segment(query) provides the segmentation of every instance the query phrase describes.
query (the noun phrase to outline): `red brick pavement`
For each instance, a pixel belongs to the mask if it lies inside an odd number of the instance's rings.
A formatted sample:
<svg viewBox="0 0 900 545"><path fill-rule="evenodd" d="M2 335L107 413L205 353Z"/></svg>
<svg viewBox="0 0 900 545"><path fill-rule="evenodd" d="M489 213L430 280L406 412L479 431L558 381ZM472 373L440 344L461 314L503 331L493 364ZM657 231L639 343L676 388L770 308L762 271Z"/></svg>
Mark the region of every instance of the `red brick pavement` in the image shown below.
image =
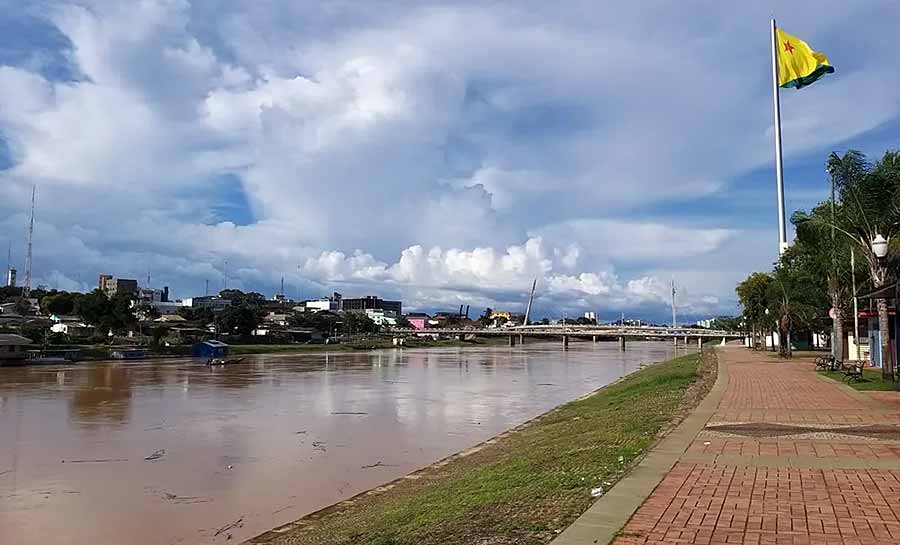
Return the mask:
<svg viewBox="0 0 900 545"><path fill-rule="evenodd" d="M859 460L900 460L900 442L844 437L837 441L791 437L705 437L706 431L699 436L682 459L696 459L697 455L709 455L710 463L678 462L628 523L615 543L619 545L697 544L710 545L736 544L753 545L855 545L900 544L900 469L858 469ZM792 363L779 362L740 347L726 347L718 355L728 368L729 382L718 409L709 425L724 423L770 422L780 423L819 422L834 424L900 424L897 410L863 394L853 392L816 376L810 362ZM716 464L711 456L719 454L746 456L749 462L754 456L785 457L763 467ZM857 469L817 469L814 462L824 459L840 464L841 459L854 461ZM788 457L808 461L809 467L792 467Z"/></svg>

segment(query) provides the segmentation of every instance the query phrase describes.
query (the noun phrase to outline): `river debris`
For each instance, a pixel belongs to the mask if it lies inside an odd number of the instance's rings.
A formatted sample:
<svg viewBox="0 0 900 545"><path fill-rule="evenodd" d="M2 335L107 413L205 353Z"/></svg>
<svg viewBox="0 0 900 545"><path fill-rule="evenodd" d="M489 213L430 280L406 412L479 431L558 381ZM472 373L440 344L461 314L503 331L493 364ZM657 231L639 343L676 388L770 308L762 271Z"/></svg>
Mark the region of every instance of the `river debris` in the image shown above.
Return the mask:
<svg viewBox="0 0 900 545"><path fill-rule="evenodd" d="M162 496L164 500L180 504L184 504L205 503L211 501L209 498L200 497L196 496L180 496L166 492L164 492Z"/></svg>
<svg viewBox="0 0 900 545"><path fill-rule="evenodd" d="M327 450L325 446L326 443L323 441L314 441L312 444L314 450L318 450L324 452L328 451Z"/></svg>
<svg viewBox="0 0 900 545"><path fill-rule="evenodd" d="M216 537L229 531L236 528L242 528L244 524L243 521L243 516L235 521L217 529L213 536ZM228 538L226 539L230 539L230 533Z"/></svg>
<svg viewBox="0 0 900 545"><path fill-rule="evenodd" d="M293 507L295 506L292 504L291 504L283 507L272 512L272 515L274 515L284 511Z"/></svg>
<svg viewBox="0 0 900 545"><path fill-rule="evenodd" d="M143 459L146 461L152 461L157 460L165 456L167 450L163 449L159 449L154 452L148 456Z"/></svg>
<svg viewBox="0 0 900 545"><path fill-rule="evenodd" d="M367 469L379 467L398 467L398 465L394 464L386 464L381 461L377 461L376 463L368 465L361 466L361 469Z"/></svg>
<svg viewBox="0 0 900 545"><path fill-rule="evenodd" d="M557 384L553 383L538 383L537 386L554 386Z"/></svg>
<svg viewBox="0 0 900 545"><path fill-rule="evenodd" d="M110 459L89 459L67 460L61 460L61 463L111 463L126 462L129 460L126 458L112 458Z"/></svg>
<svg viewBox="0 0 900 545"><path fill-rule="evenodd" d="M3 470L5 471L0 471L0 477L1 477L7 474L12 473L12 470Z"/></svg>
<svg viewBox="0 0 900 545"><path fill-rule="evenodd" d="M366 412L341 411L340 411L333 411L329 414L336 415L368 415L368 413Z"/></svg>
<svg viewBox="0 0 900 545"><path fill-rule="evenodd" d="M296 431L295 434L301 435L305 435L307 434L307 430L298 430L300 431Z"/></svg>

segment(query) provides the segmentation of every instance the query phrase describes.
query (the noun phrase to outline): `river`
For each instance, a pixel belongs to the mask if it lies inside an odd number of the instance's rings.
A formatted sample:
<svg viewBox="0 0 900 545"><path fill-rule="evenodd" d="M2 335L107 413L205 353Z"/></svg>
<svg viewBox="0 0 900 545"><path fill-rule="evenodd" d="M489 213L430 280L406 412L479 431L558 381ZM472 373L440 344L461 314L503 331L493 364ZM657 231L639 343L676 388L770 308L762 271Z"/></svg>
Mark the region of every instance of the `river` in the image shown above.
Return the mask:
<svg viewBox="0 0 900 545"><path fill-rule="evenodd" d="M631 342L623 354L614 343L572 343L566 352L558 342L515 346L265 355L249 356L242 364L211 369L192 360L84 363L72 366L0 368L0 543L22 545L155 545L235 543L410 472L480 442L632 372L642 364L669 359L677 350L668 342ZM235 528L219 530L241 519Z"/></svg>

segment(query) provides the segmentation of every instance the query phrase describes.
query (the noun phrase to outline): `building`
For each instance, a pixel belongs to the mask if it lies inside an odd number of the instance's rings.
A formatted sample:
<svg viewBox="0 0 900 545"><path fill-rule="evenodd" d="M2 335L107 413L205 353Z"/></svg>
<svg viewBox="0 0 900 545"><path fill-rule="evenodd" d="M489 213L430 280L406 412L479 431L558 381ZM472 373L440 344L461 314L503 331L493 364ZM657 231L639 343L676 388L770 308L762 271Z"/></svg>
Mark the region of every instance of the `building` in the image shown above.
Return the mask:
<svg viewBox="0 0 900 545"><path fill-rule="evenodd" d="M274 312L269 311L267 315L263 317L263 321L273 324L281 326L287 326L289 323L290 315L284 313Z"/></svg>
<svg viewBox="0 0 900 545"><path fill-rule="evenodd" d="M397 314L392 311L387 311L380 309L366 309L365 312L366 316L372 320L377 326L397 326Z"/></svg>
<svg viewBox="0 0 900 545"><path fill-rule="evenodd" d="M18 363L26 358L26 347L33 342L29 339L20 335L10 334L0 334L0 366L11 363Z"/></svg>
<svg viewBox="0 0 900 545"><path fill-rule="evenodd" d="M10 268L7 273L6 284L7 287L16 287L16 278L17 270L14 268Z"/></svg>
<svg viewBox="0 0 900 545"><path fill-rule="evenodd" d="M214 312L218 312L230 306L232 301L229 299L225 299L218 296L201 296L199 297L187 298L182 301L182 306L195 309L208 308Z"/></svg>
<svg viewBox="0 0 900 545"><path fill-rule="evenodd" d="M303 303L304 311L319 312L323 311L336 312L341 311L342 294L335 292L330 297L320 298L321 299L307 301Z"/></svg>
<svg viewBox="0 0 900 545"><path fill-rule="evenodd" d="M60 321L53 324L50 328L51 332L63 334L71 338L87 338L92 337L95 333L95 327L80 321Z"/></svg>
<svg viewBox="0 0 900 545"><path fill-rule="evenodd" d="M406 315L407 320L412 328L418 330L423 330L427 328L428 324L429 316L425 313L410 313Z"/></svg>
<svg viewBox="0 0 900 545"><path fill-rule="evenodd" d="M217 340L206 340L193 345L192 352L195 357L210 358L222 358L227 356L229 352L229 345Z"/></svg>
<svg viewBox="0 0 900 545"><path fill-rule="evenodd" d="M108 297L112 297L118 294L122 293L134 296L138 294L138 285L136 280L130 279L114 278L110 275L100 274L98 286L100 290L104 292Z"/></svg>
<svg viewBox="0 0 900 545"><path fill-rule="evenodd" d="M169 290L166 285L163 289L141 288L137 291L137 300L142 303L169 302Z"/></svg>
<svg viewBox="0 0 900 545"><path fill-rule="evenodd" d="M712 325L715 321L714 317L713 319L708 319L698 320L695 324L696 326L708 329L712 327Z"/></svg>
<svg viewBox="0 0 900 545"><path fill-rule="evenodd" d="M390 311L398 315L402 314L402 301L395 301L383 300L376 296L365 296L357 298L345 298L341 299L340 310L347 312L364 312L367 310L377 310Z"/></svg>

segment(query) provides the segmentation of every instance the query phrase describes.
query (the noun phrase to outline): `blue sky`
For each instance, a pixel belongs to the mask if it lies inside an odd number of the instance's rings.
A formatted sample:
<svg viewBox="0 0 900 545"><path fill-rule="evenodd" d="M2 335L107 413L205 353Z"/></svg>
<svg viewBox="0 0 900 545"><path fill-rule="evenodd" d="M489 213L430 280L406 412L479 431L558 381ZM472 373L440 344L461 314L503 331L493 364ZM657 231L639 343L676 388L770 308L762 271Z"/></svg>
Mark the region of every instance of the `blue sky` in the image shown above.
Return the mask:
<svg viewBox="0 0 900 545"><path fill-rule="evenodd" d="M65 289L91 289L98 273L145 279L184 298L222 284L226 259L230 286L272 294L284 275L289 294L370 293L402 298L409 309L522 308L532 278L538 278L538 314L597 312L607 320L620 314L666 320L671 279L679 287L681 314L687 319L737 312L733 285L754 270L767 270L777 253L768 22L772 7L704 2L508 2L298 2L282 0L222 4L211 0L0 1L0 242L13 241L14 263L22 267L29 188L38 186L35 282ZM898 143L900 117L897 22L900 6L891 1L841 2L794 2L778 7L779 24L827 54L838 71L807 89L782 92L787 210L811 207L829 194L822 164L832 150L860 149L874 157Z"/></svg>

